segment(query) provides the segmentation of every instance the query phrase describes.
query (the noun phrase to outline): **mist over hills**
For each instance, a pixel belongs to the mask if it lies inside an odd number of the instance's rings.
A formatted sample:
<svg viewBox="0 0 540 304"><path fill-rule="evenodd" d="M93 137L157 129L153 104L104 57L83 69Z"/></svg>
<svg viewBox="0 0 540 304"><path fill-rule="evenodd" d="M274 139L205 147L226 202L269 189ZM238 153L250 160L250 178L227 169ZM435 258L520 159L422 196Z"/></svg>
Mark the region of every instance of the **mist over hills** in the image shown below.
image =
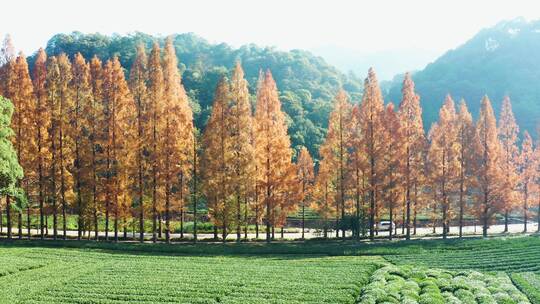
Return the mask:
<svg viewBox="0 0 540 304"><path fill-rule="evenodd" d="M527 21L522 18L501 22L493 27L482 30L472 38L457 48L449 51L422 70L413 74L417 91L420 95L424 116L424 126L429 127L438 117L438 112L447 94L451 94L455 101L459 101L462 97L466 100L474 116L478 115L481 98L487 94L492 102L497 115L500 111L501 103L505 95L509 95L512 101L514 113L522 131L527 129L532 134L536 134L536 128L540 120L540 21ZM388 87L386 99L396 101L401 100L401 82L404 75L397 75Z"/></svg>
<svg viewBox="0 0 540 304"><path fill-rule="evenodd" d="M327 121L335 94L341 86L349 93L353 102L359 102L362 90L362 69L379 63L400 65L392 70L416 66L432 54L404 54L403 58L414 58L404 63L400 61L400 55L390 51L361 58L361 53L321 47L320 52L325 58L333 55L339 67L331 65L324 58L303 50L280 51L270 47L261 47L252 44L234 48L224 43L213 44L192 33L174 35L174 42L184 83L194 110L195 125L203 130L210 113L214 91L219 78L228 75L229 70L238 59L242 62L250 88L250 94L255 95L259 69L270 69L276 79L284 110L287 114L290 135L294 147L306 146L314 156L326 135ZM540 21L529 22L520 18L514 20L501 22L495 26L481 31L463 45L447 52L421 70L413 73L417 91L420 95L426 130L438 117L438 113L446 95L450 93L457 102L463 97L476 117L482 96L488 94L498 115L503 97L508 94L511 98L515 115L522 130L529 130L533 135L540 118ZM133 61L137 44L144 43L149 49L154 40L163 43L164 37L138 33L111 36L74 32L69 34L57 34L48 41L46 50L48 54L53 55L64 52L71 56L80 51L87 59L95 55L104 60L118 54L127 73ZM399 74L390 81L381 81L386 101L397 103L401 100L401 82L404 74ZM381 80L389 72L383 68ZM355 72L345 74L346 70Z"/></svg>

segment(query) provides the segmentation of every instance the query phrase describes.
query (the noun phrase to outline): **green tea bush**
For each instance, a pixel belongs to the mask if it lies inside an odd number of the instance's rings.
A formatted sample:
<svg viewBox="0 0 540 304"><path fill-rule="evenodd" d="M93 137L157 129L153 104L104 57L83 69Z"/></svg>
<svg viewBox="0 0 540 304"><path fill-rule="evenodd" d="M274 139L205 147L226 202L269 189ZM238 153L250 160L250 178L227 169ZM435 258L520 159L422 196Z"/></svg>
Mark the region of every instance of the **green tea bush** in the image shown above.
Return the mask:
<svg viewBox="0 0 540 304"><path fill-rule="evenodd" d="M452 304L525 304L530 303L526 296L517 289L507 275L503 273L491 274L485 274L475 271L467 271L455 272L437 269L429 269L422 267L388 265L375 271L371 277L371 282L363 288L357 303L364 304L372 303L374 304L385 303Z"/></svg>

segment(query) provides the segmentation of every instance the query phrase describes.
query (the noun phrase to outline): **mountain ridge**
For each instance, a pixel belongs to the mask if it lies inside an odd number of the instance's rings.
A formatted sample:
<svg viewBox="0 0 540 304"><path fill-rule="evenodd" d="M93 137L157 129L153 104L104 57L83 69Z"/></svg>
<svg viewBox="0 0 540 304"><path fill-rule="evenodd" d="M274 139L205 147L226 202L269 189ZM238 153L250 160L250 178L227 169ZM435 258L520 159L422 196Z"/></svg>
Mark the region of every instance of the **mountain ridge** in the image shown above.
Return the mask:
<svg viewBox="0 0 540 304"><path fill-rule="evenodd" d="M540 57L534 55L540 53L540 20L532 21L527 21L523 18L517 18L512 20L499 22L495 26L481 30L473 37L455 49L450 50L420 71L413 73L412 77L416 84L417 91L420 96L424 112L424 124L427 129L437 119L439 109L443 102L446 95L450 94L455 100L465 99L474 117L478 115L481 98L486 94L493 103L495 111L499 113L503 98L507 95L511 98L515 116L522 130L528 130L533 134L539 121L540 109ZM386 99L397 101L401 100L400 95L402 75L397 75L389 85L385 95Z"/></svg>

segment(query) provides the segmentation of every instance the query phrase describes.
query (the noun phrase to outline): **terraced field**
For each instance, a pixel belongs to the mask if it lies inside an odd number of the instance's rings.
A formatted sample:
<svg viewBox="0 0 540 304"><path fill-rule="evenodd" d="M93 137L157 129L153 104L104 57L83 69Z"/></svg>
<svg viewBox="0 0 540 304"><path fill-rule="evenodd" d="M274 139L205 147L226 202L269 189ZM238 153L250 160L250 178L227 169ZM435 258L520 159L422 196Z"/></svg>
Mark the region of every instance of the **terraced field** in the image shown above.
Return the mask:
<svg viewBox="0 0 540 304"><path fill-rule="evenodd" d="M519 238L464 241L453 243L448 243L446 247L424 248L424 250L420 250L413 248L407 252L406 247L400 248L397 253L384 255L390 262L399 264L416 265L420 264L431 267L436 267L448 269L461 270L471 269L483 271L502 271L514 273L519 272L533 272L540 273L540 238L536 237L523 237Z"/></svg>
<svg viewBox="0 0 540 304"><path fill-rule="evenodd" d="M368 283L370 275L384 262L382 258L346 257L327 257L303 255L288 256L244 257L220 256L205 257L118 253L86 250L36 248L0 248L0 256L5 263L0 263L0 273L7 273L0 277L0 303L212 303L354 303L362 286ZM17 260L16 264L10 265L9 260Z"/></svg>
<svg viewBox="0 0 540 304"><path fill-rule="evenodd" d="M175 245L155 244L75 242L28 242L0 243L0 303L353 303L368 304L391 303L432 304L443 303L540 304L540 237L520 237L441 241L437 240L367 244L349 241L334 242L217 244L181 244Z"/></svg>

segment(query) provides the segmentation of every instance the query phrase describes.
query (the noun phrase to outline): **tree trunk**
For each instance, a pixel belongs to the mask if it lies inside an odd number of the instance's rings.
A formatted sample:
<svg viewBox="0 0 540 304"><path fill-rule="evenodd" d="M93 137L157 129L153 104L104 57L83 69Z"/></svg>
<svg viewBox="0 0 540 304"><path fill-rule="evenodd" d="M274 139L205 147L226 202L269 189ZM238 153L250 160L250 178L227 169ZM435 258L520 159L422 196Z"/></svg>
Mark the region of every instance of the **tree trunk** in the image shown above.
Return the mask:
<svg viewBox="0 0 540 304"><path fill-rule="evenodd" d="M483 237L487 237L488 223L488 196L487 192L484 192L484 202L483 217Z"/></svg>
<svg viewBox="0 0 540 304"><path fill-rule="evenodd" d="M301 238L303 241L305 238L305 208L304 201L302 201L302 220L301 225L302 229Z"/></svg>
<svg viewBox="0 0 540 304"><path fill-rule="evenodd" d="M37 143L38 149L37 153L39 158L38 161L38 170L39 178L38 176L39 188L39 194L38 198L39 202L40 230L40 239L43 240L44 238L44 190L43 167L43 161L41 157L42 153L42 143L41 139L42 139L41 127L38 125L38 141ZM42 108L40 104L41 99L42 98L38 97L38 109Z"/></svg>
<svg viewBox="0 0 540 304"><path fill-rule="evenodd" d="M392 240L393 236L392 234L394 226L393 228L393 203L390 204L389 213L390 222L389 233L389 240Z"/></svg>
<svg viewBox="0 0 540 304"><path fill-rule="evenodd" d="M157 222L158 218L157 209L157 179L156 175L157 175L156 169L154 164L153 173L153 182L152 203L152 242L156 244L157 238ZM155 147L155 143L154 145L154 154L156 150Z"/></svg>
<svg viewBox="0 0 540 304"><path fill-rule="evenodd" d="M236 209L236 217L237 225L236 230L237 238L237 242L240 242L241 238L241 209L240 196L237 190L236 201L237 204Z"/></svg>
<svg viewBox="0 0 540 304"><path fill-rule="evenodd" d="M119 230L118 221L119 213L118 198L116 194L115 195L115 201L114 220L114 242L118 242L118 236Z"/></svg>
<svg viewBox="0 0 540 304"><path fill-rule="evenodd" d="M161 239L162 239L162 213L160 212L158 212L158 238Z"/></svg>
<svg viewBox="0 0 540 304"><path fill-rule="evenodd" d="M406 240L410 240L410 214L411 208L410 189L411 185L410 176L410 148L407 144L406 151L406 159L407 157L406 164L406 200L405 198L406 206L405 225L406 235Z"/></svg>
<svg viewBox="0 0 540 304"><path fill-rule="evenodd" d="M464 182L463 173L461 173L460 183L460 187L459 206L459 238L463 238L463 228L464 222L463 224L464 214Z"/></svg>
<svg viewBox="0 0 540 304"><path fill-rule="evenodd" d="M248 200L246 196L244 199L244 239L247 240L248 238L248 226L249 222L248 217Z"/></svg>
<svg viewBox="0 0 540 304"><path fill-rule="evenodd" d="M170 243L170 187L169 182L170 178L168 176L166 183L165 188L166 186L165 195L165 235L166 243Z"/></svg>
<svg viewBox="0 0 540 304"><path fill-rule="evenodd" d="M259 210L258 191L258 187L255 183L255 222L255 226L256 240L260 239L259 238ZM539 212L540 214L540 211Z"/></svg>
<svg viewBox="0 0 540 304"><path fill-rule="evenodd" d="M507 209L505 209L505 224L504 233L507 233L509 230L509 210Z"/></svg>
<svg viewBox="0 0 540 304"><path fill-rule="evenodd" d="M7 196L6 197L6 208L7 226L7 236L8 240L11 240L12 238L12 228L11 209L11 200L9 195Z"/></svg>
<svg viewBox="0 0 540 304"><path fill-rule="evenodd" d="M183 184L184 180L183 177L184 177L182 172L180 175L180 200L181 204L180 209L180 238L183 239L184 239L184 216L185 212L184 211L184 207Z"/></svg>
<svg viewBox="0 0 540 304"><path fill-rule="evenodd" d="M18 211L18 239L22 239L23 233L23 228L22 221L23 223L22 211Z"/></svg>
<svg viewBox="0 0 540 304"><path fill-rule="evenodd" d="M527 183L524 187L524 196L525 194L524 201L524 211L523 215L524 225L524 233L527 233L528 215L528 187Z"/></svg>
<svg viewBox="0 0 540 304"><path fill-rule="evenodd" d="M28 205L27 210L27 229L28 239L31 239L31 221L30 208Z"/></svg>
<svg viewBox="0 0 540 304"><path fill-rule="evenodd" d="M198 222L197 213L198 202L197 191L198 191L197 184L197 160L196 137L194 141L193 162L193 238L194 242L197 242L197 220Z"/></svg>

